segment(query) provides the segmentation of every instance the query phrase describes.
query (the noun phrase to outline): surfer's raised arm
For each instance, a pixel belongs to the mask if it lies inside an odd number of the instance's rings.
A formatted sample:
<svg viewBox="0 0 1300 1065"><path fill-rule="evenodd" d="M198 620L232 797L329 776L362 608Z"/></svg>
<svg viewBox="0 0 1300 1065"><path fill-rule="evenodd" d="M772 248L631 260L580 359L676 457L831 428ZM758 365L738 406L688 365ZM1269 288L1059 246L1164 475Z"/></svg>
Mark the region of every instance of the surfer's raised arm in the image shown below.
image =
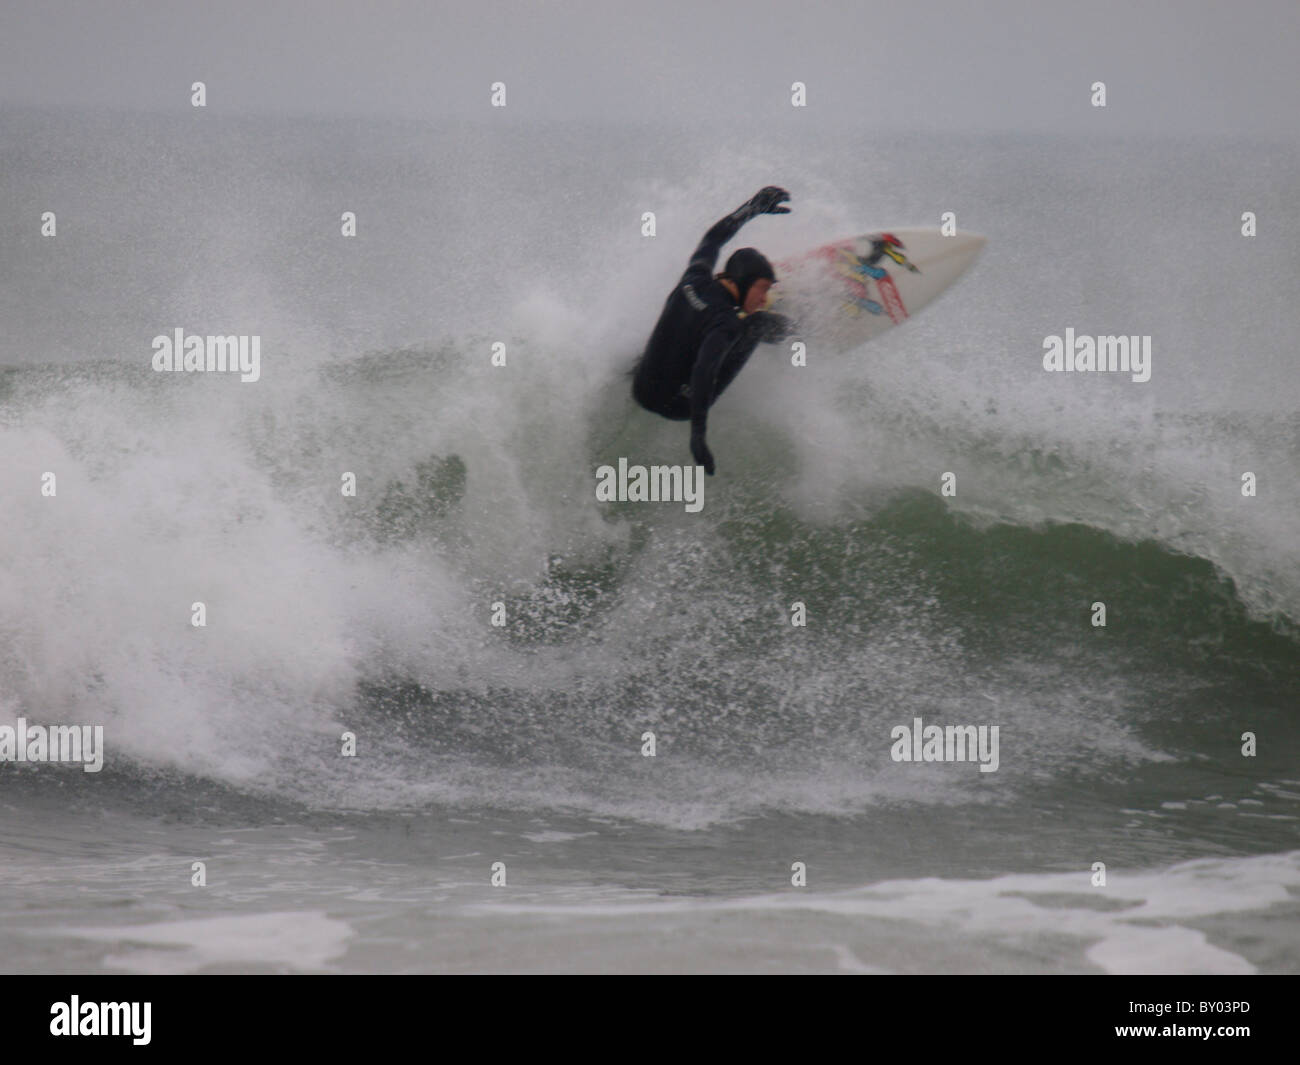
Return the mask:
<svg viewBox="0 0 1300 1065"><path fill-rule="evenodd" d="M713 225L704 236L691 257L687 273L701 273L706 277L711 276L722 247L734 237L744 223L763 213L789 213L790 209L779 205L790 200L790 193L776 186L768 186L758 192L748 201Z"/></svg>

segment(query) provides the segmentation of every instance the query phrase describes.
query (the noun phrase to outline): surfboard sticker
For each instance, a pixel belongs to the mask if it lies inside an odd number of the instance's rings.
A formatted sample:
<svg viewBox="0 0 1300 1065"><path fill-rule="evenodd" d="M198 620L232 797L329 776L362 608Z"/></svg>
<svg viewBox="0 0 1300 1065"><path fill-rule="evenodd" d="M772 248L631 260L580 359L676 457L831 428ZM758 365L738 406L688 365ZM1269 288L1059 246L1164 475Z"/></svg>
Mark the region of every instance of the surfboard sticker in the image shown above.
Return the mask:
<svg viewBox="0 0 1300 1065"><path fill-rule="evenodd" d="M790 315L798 324L800 336L833 351L848 351L894 325L900 324L949 287L975 259L986 240L974 234L944 236L934 229L898 229L840 240L775 264L779 283L772 289L771 309Z"/></svg>

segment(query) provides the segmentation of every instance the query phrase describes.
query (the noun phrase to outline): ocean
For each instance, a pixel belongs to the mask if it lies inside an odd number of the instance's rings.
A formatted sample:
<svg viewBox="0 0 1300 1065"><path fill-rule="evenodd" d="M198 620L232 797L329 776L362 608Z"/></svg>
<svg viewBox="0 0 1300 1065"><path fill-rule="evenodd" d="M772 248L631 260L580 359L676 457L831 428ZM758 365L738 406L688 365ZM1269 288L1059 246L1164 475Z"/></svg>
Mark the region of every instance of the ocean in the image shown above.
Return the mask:
<svg viewBox="0 0 1300 1065"><path fill-rule="evenodd" d="M1296 374L1300 216L1291 196L1300 150L1253 140L920 135L659 125L399 122L3 110L0 306L0 728L102 727L103 766L0 760L0 971L25 973L374 972L1278 973L1300 971L1300 382ZM728 248L753 244L774 259L864 231L955 221L989 240L969 273L921 315L856 351L792 366L781 347L762 347L709 416L717 468L702 505L597 501L601 462L688 463L687 429L635 408L626 374L696 243L711 224L769 183L791 190L793 214L755 219ZM1044 372L1044 338L1066 332L1151 336L1152 376ZM155 336L257 335L258 376L154 371ZM933 725L998 731L993 761L898 760L896 735Z"/></svg>

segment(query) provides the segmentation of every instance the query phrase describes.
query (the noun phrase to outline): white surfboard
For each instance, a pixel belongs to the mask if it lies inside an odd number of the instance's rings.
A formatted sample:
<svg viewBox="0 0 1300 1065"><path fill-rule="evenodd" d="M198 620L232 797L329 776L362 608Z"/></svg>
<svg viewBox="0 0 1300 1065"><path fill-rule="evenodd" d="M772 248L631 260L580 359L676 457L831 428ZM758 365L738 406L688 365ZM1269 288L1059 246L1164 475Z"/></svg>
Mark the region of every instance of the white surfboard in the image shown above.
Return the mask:
<svg viewBox="0 0 1300 1065"><path fill-rule="evenodd" d="M774 264L778 283L772 287L769 309L791 316L797 325L796 337L836 352L847 351L906 320L950 286L973 262L986 242L984 237L973 234L942 235L937 228L903 228L844 239Z"/></svg>

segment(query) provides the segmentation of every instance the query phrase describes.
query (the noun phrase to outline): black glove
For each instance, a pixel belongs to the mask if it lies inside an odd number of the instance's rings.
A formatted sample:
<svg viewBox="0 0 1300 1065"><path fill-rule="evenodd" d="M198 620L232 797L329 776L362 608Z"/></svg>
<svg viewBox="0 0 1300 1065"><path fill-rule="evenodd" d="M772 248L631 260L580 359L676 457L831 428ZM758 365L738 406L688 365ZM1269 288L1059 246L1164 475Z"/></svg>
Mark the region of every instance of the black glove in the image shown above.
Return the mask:
<svg viewBox="0 0 1300 1065"><path fill-rule="evenodd" d="M781 213L790 213L790 209L779 205L790 200L790 194L784 189L774 186L768 186L756 193L747 204L752 215L768 213L776 214Z"/></svg>
<svg viewBox="0 0 1300 1065"><path fill-rule="evenodd" d="M715 471L714 459L705 441L705 434L701 433L692 433L690 444L692 454L697 464L703 466L707 475L713 475Z"/></svg>

